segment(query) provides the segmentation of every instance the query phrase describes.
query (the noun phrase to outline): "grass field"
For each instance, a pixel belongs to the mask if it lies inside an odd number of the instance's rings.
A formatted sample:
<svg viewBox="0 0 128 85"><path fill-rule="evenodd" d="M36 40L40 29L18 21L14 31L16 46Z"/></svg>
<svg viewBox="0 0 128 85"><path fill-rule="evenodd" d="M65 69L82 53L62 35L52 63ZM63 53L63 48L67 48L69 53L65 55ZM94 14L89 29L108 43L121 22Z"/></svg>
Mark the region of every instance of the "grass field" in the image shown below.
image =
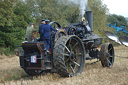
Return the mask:
<svg viewBox="0 0 128 85"><path fill-rule="evenodd" d="M85 64L85 67L82 73L82 74L79 75L74 77L65 78L61 77L57 74L50 74L50 73L36 77L30 77L20 68L19 63L19 58L17 56L11 57L9 58L3 55L4 56L0 56L0 85L128 85L128 47L121 46L119 47L115 47L115 62L113 66L114 67L108 68L104 68L102 67L100 62L96 63L97 64L89 65L88 62L86 66Z"/></svg>

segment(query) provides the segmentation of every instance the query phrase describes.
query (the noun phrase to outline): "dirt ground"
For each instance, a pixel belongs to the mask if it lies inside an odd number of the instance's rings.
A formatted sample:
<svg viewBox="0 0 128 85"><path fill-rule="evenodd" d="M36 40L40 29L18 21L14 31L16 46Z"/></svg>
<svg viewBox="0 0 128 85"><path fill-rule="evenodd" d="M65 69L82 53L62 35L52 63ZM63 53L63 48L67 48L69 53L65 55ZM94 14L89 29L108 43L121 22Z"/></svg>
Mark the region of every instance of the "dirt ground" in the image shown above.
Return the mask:
<svg viewBox="0 0 128 85"><path fill-rule="evenodd" d="M61 77L57 74L50 74L50 73L36 77L30 77L20 68L19 63L19 58L16 56L9 58L3 55L4 56L0 56L0 85L128 85L128 47L121 46L119 47L115 47L115 61L114 65L110 68L104 68L102 67L100 62L99 62L95 64L90 65L89 63L86 64L84 69L82 73L77 76L73 77L65 78Z"/></svg>

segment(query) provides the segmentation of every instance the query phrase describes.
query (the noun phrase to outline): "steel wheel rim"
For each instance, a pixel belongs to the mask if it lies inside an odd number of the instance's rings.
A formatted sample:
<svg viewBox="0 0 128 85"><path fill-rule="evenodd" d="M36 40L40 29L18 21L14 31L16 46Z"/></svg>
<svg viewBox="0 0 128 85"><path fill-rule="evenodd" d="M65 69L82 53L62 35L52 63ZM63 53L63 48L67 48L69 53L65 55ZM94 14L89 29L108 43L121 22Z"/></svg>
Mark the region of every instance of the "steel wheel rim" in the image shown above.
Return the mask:
<svg viewBox="0 0 128 85"><path fill-rule="evenodd" d="M75 38L70 38L67 42L65 47L64 56L65 65L66 65L68 73L71 75L75 75L75 73L79 72L79 70L81 66L82 58L83 54L82 49L83 51L82 46L79 41Z"/></svg>
<svg viewBox="0 0 128 85"><path fill-rule="evenodd" d="M110 44L108 47L108 55L107 53L108 57L107 55L108 66L112 66L114 62L114 50L112 46Z"/></svg>

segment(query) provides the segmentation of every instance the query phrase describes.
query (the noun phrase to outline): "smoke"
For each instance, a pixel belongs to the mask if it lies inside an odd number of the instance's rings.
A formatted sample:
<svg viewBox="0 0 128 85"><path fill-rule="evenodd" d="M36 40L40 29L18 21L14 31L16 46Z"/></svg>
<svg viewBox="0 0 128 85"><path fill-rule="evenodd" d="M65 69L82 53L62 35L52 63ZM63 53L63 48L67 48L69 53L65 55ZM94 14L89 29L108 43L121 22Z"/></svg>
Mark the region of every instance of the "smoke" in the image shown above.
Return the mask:
<svg viewBox="0 0 128 85"><path fill-rule="evenodd" d="M85 13L85 12L88 2L88 0L78 0L80 1L79 5L80 3L79 7L80 13L82 16L83 18Z"/></svg>
<svg viewBox="0 0 128 85"><path fill-rule="evenodd" d="M88 0L57 0L60 2L58 3L63 3L63 1L67 2L68 6L69 5L72 3L79 6L80 14L83 18L85 13L85 12L88 2Z"/></svg>

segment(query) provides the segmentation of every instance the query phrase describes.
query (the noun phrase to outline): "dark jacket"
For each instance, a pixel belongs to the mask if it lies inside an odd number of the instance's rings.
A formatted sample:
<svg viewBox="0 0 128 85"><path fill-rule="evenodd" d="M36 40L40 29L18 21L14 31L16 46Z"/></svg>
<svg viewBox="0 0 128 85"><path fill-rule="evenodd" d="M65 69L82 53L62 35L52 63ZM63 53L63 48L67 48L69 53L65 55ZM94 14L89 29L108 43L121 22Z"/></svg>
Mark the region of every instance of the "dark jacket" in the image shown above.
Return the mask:
<svg viewBox="0 0 128 85"><path fill-rule="evenodd" d="M41 23L39 26L39 35L41 32L42 26L45 24Z"/></svg>
<svg viewBox="0 0 128 85"><path fill-rule="evenodd" d="M42 28L41 32L43 35L43 39L50 39L50 38L51 34L50 36L52 29L54 31L58 31L50 25L48 24L46 24L42 26Z"/></svg>
<svg viewBox="0 0 128 85"><path fill-rule="evenodd" d="M43 38L43 34L41 33L42 27L44 24L42 22L39 26L39 28L40 40L43 41L44 39Z"/></svg>

